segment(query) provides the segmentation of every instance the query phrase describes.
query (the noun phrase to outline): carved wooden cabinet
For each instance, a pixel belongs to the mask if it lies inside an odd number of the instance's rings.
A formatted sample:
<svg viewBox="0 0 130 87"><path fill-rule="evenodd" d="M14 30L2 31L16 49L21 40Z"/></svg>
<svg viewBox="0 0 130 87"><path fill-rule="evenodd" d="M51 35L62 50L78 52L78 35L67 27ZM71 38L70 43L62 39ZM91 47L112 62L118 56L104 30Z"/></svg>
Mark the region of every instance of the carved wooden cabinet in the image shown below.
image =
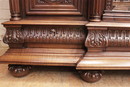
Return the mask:
<svg viewBox="0 0 130 87"><path fill-rule="evenodd" d="M130 11L129 12L130 0L10 0L10 7L11 17L10 21L4 22L3 25L7 28L6 34L3 41L11 47L4 55L0 57L0 63L4 63L9 64L9 70L13 76L19 77L27 75L31 69L31 65L59 66L73 66L78 70L80 75L82 79L88 82L95 82L101 79L103 72L100 70L125 70L130 69L130 28L129 19L130 19L129 15Z"/></svg>

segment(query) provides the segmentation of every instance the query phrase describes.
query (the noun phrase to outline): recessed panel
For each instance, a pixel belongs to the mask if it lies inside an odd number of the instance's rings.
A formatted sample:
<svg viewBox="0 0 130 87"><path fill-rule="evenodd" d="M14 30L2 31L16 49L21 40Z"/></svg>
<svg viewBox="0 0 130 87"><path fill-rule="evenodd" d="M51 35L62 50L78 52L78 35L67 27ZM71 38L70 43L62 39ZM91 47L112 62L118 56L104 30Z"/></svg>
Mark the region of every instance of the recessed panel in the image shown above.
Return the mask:
<svg viewBox="0 0 130 87"><path fill-rule="evenodd" d="M83 10L85 9L83 9L86 4L86 0L25 0L26 6L26 14L29 15L83 15Z"/></svg>

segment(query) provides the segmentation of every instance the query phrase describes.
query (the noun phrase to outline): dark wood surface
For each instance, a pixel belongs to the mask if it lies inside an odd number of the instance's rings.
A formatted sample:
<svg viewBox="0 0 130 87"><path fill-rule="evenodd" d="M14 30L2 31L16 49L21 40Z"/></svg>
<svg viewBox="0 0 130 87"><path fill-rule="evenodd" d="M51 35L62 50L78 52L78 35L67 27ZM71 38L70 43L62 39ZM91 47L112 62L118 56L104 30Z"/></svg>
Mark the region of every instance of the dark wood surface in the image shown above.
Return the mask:
<svg viewBox="0 0 130 87"><path fill-rule="evenodd" d="M28 67L18 66L21 65L35 65L58 66L71 66L76 67L77 70L118 70L122 69L123 70L130 69L130 57L129 53L130 51L130 35L129 12L119 11L113 11L113 7L112 0L10 0L11 21L5 22L3 24L7 30L6 34L4 38L4 42L10 46L10 48L4 55L0 57L0 63L15 64L17 65L11 65L12 69L9 69L14 76L21 76L25 75L29 73ZM81 77L88 82L95 82L101 79L102 74L98 71L82 71ZM14 70L22 72L18 74ZM28 72L23 73L23 69Z"/></svg>
<svg viewBox="0 0 130 87"><path fill-rule="evenodd" d="M113 0L106 0L106 6L104 7L106 7L104 11L103 17L103 21L107 21L120 22L118 21L123 22L128 22L129 24L130 18L130 14L129 16L130 12L130 11L128 11L124 10L123 9L122 5L118 6L121 7L119 8L123 10L120 10L115 10L114 7ZM128 1L127 3L129 3ZM121 2L122 2L122 1L121 0Z"/></svg>

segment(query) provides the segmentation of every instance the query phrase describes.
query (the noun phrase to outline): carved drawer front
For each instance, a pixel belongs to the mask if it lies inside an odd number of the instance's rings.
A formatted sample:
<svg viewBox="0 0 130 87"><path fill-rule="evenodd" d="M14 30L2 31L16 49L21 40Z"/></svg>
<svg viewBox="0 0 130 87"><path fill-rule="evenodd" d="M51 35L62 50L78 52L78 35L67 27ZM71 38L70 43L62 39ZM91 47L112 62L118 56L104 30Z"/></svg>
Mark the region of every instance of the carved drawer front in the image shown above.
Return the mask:
<svg viewBox="0 0 130 87"><path fill-rule="evenodd" d="M22 27L17 28L11 27L13 28L7 28L6 37L5 35L4 42L7 43L37 43L58 44L84 44L86 37L86 30L84 26L24 26L21 28Z"/></svg>
<svg viewBox="0 0 130 87"><path fill-rule="evenodd" d="M80 26L74 27L76 26L26 26L24 29L24 41L26 42L41 43L57 44L82 44L86 41L85 40L86 35L84 27Z"/></svg>
<svg viewBox="0 0 130 87"><path fill-rule="evenodd" d="M109 28L105 27L107 28L103 30L100 29L102 28L97 28L96 30L89 28L88 27L89 31L86 42L86 46L91 48L95 48L98 47L96 48L111 47L119 47L117 48L122 47L126 47L124 48L130 47L130 28ZM99 29L101 30L98 30Z"/></svg>
<svg viewBox="0 0 130 87"><path fill-rule="evenodd" d="M26 14L29 15L83 15L85 11L85 13L86 13L85 9L86 11L87 5L86 7L87 0L25 0L26 8Z"/></svg>

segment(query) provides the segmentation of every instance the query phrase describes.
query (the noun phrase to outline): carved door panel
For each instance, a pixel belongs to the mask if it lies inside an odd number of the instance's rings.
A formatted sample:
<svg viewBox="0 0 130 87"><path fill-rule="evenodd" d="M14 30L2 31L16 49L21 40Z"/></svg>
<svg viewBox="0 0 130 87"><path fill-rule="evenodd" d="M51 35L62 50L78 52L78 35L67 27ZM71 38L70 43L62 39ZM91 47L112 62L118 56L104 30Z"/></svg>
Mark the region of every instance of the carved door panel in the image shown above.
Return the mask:
<svg viewBox="0 0 130 87"><path fill-rule="evenodd" d="M86 7L87 0L25 0L26 8L26 14L29 15L84 15L84 10L85 10L87 6Z"/></svg>

